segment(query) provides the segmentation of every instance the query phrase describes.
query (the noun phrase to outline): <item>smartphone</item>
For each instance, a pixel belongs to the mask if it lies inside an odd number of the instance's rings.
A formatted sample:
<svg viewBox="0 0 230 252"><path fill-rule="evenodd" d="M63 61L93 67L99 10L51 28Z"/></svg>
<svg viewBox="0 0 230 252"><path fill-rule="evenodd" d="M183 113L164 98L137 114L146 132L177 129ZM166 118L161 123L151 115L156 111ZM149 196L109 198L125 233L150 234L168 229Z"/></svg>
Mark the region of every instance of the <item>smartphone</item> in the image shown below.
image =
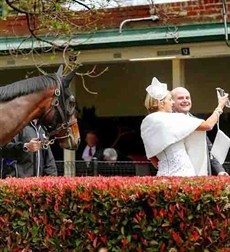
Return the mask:
<svg viewBox="0 0 230 252"><path fill-rule="evenodd" d="M218 87L217 89L216 87L217 93L217 97L218 95L222 97L223 95L224 97L225 93L224 89ZM226 107L229 108L230 108L230 102L229 100L226 104Z"/></svg>

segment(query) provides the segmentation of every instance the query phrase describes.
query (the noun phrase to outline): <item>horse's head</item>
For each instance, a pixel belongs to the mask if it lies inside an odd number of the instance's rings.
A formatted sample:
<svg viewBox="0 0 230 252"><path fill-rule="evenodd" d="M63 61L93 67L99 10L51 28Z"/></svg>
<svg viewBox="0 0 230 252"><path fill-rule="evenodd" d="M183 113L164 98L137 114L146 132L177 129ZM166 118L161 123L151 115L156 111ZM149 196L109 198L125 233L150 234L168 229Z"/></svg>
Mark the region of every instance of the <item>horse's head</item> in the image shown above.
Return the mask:
<svg viewBox="0 0 230 252"><path fill-rule="evenodd" d="M56 74L58 83L58 87L54 91L54 97L49 109L43 115L40 119L42 123L47 129L50 138L59 140L59 143L62 148L69 149L73 150L78 148L80 143L80 134L78 125L77 121L76 108L76 104L75 97L73 96L69 87L71 81L75 75L75 71L71 72L65 77L62 76L62 72L63 68L61 66Z"/></svg>

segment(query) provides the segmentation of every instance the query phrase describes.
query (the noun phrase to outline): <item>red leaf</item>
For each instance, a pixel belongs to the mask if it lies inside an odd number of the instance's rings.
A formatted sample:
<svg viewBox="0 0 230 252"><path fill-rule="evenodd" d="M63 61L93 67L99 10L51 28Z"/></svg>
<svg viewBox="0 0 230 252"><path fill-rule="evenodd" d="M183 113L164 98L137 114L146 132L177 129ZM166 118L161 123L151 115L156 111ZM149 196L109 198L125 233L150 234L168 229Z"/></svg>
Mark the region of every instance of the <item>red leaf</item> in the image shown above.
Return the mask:
<svg viewBox="0 0 230 252"><path fill-rule="evenodd" d="M184 211L182 209L181 211L177 211L178 216L184 221Z"/></svg>
<svg viewBox="0 0 230 252"><path fill-rule="evenodd" d="M98 238L96 237L93 242L93 247L96 248L97 244L97 242Z"/></svg>
<svg viewBox="0 0 230 252"><path fill-rule="evenodd" d="M105 234L104 236L103 236L100 238L103 243L105 244L107 242L107 238Z"/></svg>
<svg viewBox="0 0 230 252"><path fill-rule="evenodd" d="M165 252L166 245L164 244L166 243L162 243L160 247L160 252Z"/></svg>
<svg viewBox="0 0 230 252"><path fill-rule="evenodd" d="M49 238L52 234L52 226L49 224L47 224L46 227L46 232Z"/></svg>
<svg viewBox="0 0 230 252"><path fill-rule="evenodd" d="M90 239L90 240L94 240L94 238L95 236L93 232L88 232L88 234L87 234Z"/></svg>
<svg viewBox="0 0 230 252"><path fill-rule="evenodd" d="M174 231L172 231L172 235L175 242L179 244L181 244L183 241L178 233Z"/></svg>
<svg viewBox="0 0 230 252"><path fill-rule="evenodd" d="M170 204L169 209L173 214L175 210L175 205Z"/></svg>
<svg viewBox="0 0 230 252"><path fill-rule="evenodd" d="M125 246L126 248L127 242L127 240L125 236L121 241L124 248Z"/></svg>
<svg viewBox="0 0 230 252"><path fill-rule="evenodd" d="M193 235L193 240L196 241L200 238L200 236L197 230L194 230L193 234L192 237Z"/></svg>

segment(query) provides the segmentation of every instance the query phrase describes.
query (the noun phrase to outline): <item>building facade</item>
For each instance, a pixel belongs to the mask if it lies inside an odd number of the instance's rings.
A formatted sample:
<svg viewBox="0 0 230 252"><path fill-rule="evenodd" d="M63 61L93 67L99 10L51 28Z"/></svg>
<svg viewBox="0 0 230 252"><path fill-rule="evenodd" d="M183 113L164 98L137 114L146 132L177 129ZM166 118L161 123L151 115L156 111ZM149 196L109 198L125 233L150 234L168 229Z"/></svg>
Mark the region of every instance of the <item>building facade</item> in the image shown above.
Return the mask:
<svg viewBox="0 0 230 252"><path fill-rule="evenodd" d="M98 24L98 32L92 34L84 33L76 35L72 41L72 45L79 51L78 60L81 65L79 72L91 71L96 66L96 73L105 72L96 78L85 77L85 86L92 92L88 92L83 86L81 76L76 76L73 85L80 107L88 109L93 108L97 117L102 118L129 118L141 118L145 115L144 100L146 87L154 76L163 82L168 83L169 89L179 86L184 86L191 92L193 103L192 112L200 116L206 116L215 108L217 101L215 87L221 87L230 93L230 73L228 69L230 63L229 30L228 26L230 1L224 0L196 0L192 1L168 1L141 5L137 5L106 9L106 15ZM2 85L24 78L25 72L33 69L34 60L46 62L50 71L55 70L59 64L63 63L62 54L57 54L55 60L51 60L49 54L44 54L32 60L28 55L14 57L4 53L0 58L0 69L2 76L0 83ZM14 17L10 17L7 21L0 21L0 27L1 32L0 49L3 52L17 47L28 33L25 23L25 17L17 17L17 24L16 29ZM229 124L229 112L227 108L222 118L224 131L230 134ZM31 41L27 41L23 46L29 49ZM17 33L17 38L12 35Z"/></svg>

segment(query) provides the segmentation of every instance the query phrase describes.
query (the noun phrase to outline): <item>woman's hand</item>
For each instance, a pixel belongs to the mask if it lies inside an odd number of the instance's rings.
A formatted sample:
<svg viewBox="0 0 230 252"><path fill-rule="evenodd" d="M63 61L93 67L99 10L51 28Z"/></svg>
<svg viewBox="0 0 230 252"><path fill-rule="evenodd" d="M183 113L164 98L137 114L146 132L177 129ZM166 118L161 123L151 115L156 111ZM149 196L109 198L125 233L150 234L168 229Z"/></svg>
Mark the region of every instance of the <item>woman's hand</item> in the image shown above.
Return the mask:
<svg viewBox="0 0 230 252"><path fill-rule="evenodd" d="M222 97L218 95L218 107L222 109L224 108L226 104L229 100L229 94L227 93L224 94L226 95L222 96Z"/></svg>

